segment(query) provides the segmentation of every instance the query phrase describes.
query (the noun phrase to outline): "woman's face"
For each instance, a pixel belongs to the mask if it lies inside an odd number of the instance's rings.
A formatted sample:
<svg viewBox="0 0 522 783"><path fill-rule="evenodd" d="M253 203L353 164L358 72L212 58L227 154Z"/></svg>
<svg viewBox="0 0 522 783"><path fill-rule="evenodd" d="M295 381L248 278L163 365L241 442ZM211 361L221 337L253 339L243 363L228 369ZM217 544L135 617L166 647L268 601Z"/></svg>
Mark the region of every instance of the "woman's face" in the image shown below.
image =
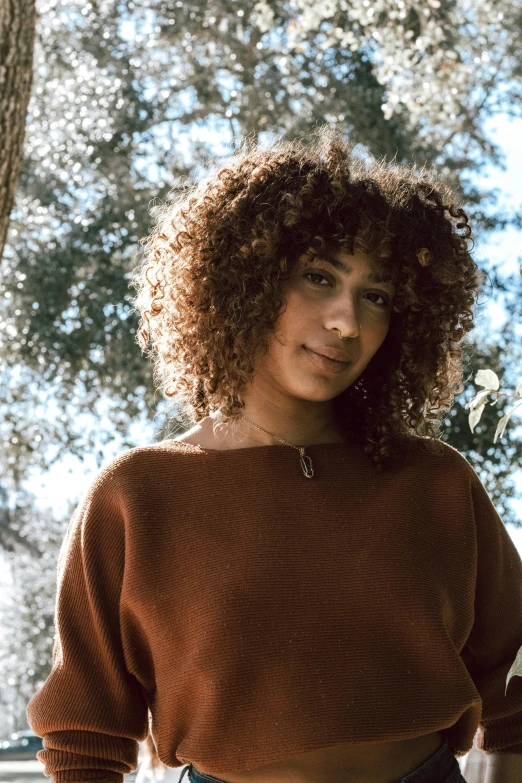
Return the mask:
<svg viewBox="0 0 522 783"><path fill-rule="evenodd" d="M379 280L379 270L373 266L370 257L358 250L352 256L341 249L310 257L306 255L299 260L282 290L287 307L276 322L269 351L256 367L256 375L259 380L259 369L265 381L279 391L301 399L320 402L332 399L356 381L384 341L389 328L394 290L393 283ZM319 354L330 353L334 361L322 358ZM338 331L347 339L341 340Z"/></svg>

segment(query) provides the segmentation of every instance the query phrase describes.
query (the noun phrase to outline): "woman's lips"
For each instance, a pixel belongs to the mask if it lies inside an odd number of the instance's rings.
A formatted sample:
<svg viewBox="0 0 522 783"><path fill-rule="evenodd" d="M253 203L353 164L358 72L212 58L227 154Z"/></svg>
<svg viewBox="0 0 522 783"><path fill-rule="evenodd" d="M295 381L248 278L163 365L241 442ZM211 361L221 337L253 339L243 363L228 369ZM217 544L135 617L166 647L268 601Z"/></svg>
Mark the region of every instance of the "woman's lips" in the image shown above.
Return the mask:
<svg viewBox="0 0 522 783"><path fill-rule="evenodd" d="M330 359L305 347L305 351L310 361L320 368L328 372L337 374L343 371L348 366L349 362L341 362Z"/></svg>

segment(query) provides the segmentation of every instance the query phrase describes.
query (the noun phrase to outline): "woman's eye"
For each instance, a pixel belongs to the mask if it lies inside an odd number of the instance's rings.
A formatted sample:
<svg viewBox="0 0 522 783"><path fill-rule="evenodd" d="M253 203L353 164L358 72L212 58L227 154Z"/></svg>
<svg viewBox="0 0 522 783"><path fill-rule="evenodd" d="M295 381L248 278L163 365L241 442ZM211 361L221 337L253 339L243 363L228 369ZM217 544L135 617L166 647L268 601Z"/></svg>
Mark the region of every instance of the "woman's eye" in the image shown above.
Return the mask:
<svg viewBox="0 0 522 783"><path fill-rule="evenodd" d="M314 277L317 278L321 278L326 281L329 282L325 276L319 273L307 273L303 276L306 278L310 278ZM312 280L310 282L314 285L321 285L321 283L318 283Z"/></svg>
<svg viewBox="0 0 522 783"><path fill-rule="evenodd" d="M378 297L383 300L383 303L378 306L385 307L389 305L389 301L382 296L382 295L375 292L371 292L367 295ZM377 304L376 301L375 304Z"/></svg>
<svg viewBox="0 0 522 783"><path fill-rule="evenodd" d="M319 287L325 287L323 283L314 281L311 278L321 278L329 284L328 280L325 276L320 273L307 273L303 276L306 278L310 278L310 281L314 286ZM376 292L369 292L367 295L371 297L376 297L381 299L383 303L380 303L372 300L372 304L376 304L380 307L385 307L389 306L390 302L386 298L380 294Z"/></svg>

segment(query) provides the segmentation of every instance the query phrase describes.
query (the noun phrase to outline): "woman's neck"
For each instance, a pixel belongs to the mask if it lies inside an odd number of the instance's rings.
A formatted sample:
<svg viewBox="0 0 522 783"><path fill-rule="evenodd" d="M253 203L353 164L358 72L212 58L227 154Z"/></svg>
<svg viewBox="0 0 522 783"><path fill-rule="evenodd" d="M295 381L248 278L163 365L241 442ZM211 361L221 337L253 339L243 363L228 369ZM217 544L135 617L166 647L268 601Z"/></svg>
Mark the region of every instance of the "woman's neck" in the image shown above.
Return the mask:
<svg viewBox="0 0 522 783"><path fill-rule="evenodd" d="M252 425L243 417L231 425L221 419L220 414L208 417L200 422L186 435L197 438L197 444L203 447L220 449L247 448L256 446L281 444L279 438L293 445L311 445L315 443L342 443L347 442L347 438L343 435L335 421L331 421L329 426L321 432L321 426L316 427L313 434L308 427L308 435L302 431L294 433L293 439L289 434L287 425L285 432L279 432L275 426L269 427L267 422L258 421L260 426L269 432L265 432ZM254 418L247 414L248 419L258 424Z"/></svg>

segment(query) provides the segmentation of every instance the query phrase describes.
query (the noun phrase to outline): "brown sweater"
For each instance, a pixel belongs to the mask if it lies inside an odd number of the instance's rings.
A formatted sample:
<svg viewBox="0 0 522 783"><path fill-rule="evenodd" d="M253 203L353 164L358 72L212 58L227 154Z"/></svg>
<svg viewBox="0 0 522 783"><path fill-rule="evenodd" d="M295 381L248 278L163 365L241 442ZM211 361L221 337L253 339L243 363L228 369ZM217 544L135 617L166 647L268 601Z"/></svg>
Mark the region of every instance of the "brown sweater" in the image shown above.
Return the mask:
<svg viewBox="0 0 522 783"><path fill-rule="evenodd" d="M353 742L399 740L442 730L457 757L467 753L480 723L479 749L522 753L522 677L512 676L506 691L506 676L522 643L522 560L476 473L460 453L446 444L442 455L428 454L420 437L411 453L380 474L360 445L339 443L309 446L315 472L313 479L303 476L296 449L278 444L217 452L170 440L128 450L101 468L72 516L60 553L52 672L26 707L29 723L45 743L38 755L53 783L100 779L122 783L123 775L137 768L138 743L147 737L149 716L160 759L172 768L192 762L203 772L237 772L323 747Z"/></svg>

